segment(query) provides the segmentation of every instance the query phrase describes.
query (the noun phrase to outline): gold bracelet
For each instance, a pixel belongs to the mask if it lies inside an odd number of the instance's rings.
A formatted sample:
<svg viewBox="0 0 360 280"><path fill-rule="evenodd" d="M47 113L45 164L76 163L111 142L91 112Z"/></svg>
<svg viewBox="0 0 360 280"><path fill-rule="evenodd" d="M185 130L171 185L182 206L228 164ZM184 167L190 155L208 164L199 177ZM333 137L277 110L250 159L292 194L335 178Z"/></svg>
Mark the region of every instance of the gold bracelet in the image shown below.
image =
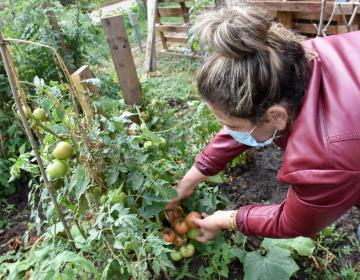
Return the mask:
<svg viewBox="0 0 360 280"><path fill-rule="evenodd" d="M237 211L233 211L230 216L229 223L229 229L235 231L237 230L236 219L236 217Z"/></svg>

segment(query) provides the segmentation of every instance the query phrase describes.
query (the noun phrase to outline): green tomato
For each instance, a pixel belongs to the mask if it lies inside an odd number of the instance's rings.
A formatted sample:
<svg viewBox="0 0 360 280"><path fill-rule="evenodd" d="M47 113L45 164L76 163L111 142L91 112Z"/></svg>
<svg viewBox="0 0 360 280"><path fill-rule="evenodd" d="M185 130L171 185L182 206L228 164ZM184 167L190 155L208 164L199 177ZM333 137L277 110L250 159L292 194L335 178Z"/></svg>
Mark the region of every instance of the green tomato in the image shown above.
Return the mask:
<svg viewBox="0 0 360 280"><path fill-rule="evenodd" d="M100 201L99 201L101 205L105 204L107 200L107 196L106 195L102 195L100 198Z"/></svg>
<svg viewBox="0 0 360 280"><path fill-rule="evenodd" d="M149 131L149 130L145 122L142 122L140 126L140 130L143 132Z"/></svg>
<svg viewBox="0 0 360 280"><path fill-rule="evenodd" d="M153 145L154 144L150 141L146 141L144 144L144 148L146 149L150 149Z"/></svg>
<svg viewBox="0 0 360 280"><path fill-rule="evenodd" d="M58 178L63 177L66 173L66 166L64 162L60 160L56 159L50 164L49 164L47 168L46 169L46 173L52 178Z"/></svg>
<svg viewBox="0 0 360 280"><path fill-rule="evenodd" d="M195 248L193 244L186 244L182 246L181 246L180 250L180 254L184 257L187 258L193 256L194 252L195 252Z"/></svg>
<svg viewBox="0 0 360 280"><path fill-rule="evenodd" d="M73 153L73 149L71 144L67 143L68 142L60 141L56 146L52 154L56 159L63 160L67 159L71 157Z"/></svg>
<svg viewBox="0 0 360 280"><path fill-rule="evenodd" d="M161 147L165 147L167 144L167 140L164 138L160 137L160 145Z"/></svg>
<svg viewBox="0 0 360 280"><path fill-rule="evenodd" d="M120 203L124 203L127 197L126 193L122 192L118 193L117 193L113 195L111 201L113 204Z"/></svg>
<svg viewBox="0 0 360 280"><path fill-rule="evenodd" d="M36 120L41 121L41 122L46 121L46 113L44 109L40 108L36 108L33 112L33 115Z"/></svg>
<svg viewBox="0 0 360 280"><path fill-rule="evenodd" d="M170 254L170 258L174 261L176 262L181 260L183 257L179 251L172 251Z"/></svg>
<svg viewBox="0 0 360 280"><path fill-rule="evenodd" d="M198 237L202 236L203 234L202 232L196 229L192 228L190 228L187 234L189 238L189 239L193 239L194 240Z"/></svg>

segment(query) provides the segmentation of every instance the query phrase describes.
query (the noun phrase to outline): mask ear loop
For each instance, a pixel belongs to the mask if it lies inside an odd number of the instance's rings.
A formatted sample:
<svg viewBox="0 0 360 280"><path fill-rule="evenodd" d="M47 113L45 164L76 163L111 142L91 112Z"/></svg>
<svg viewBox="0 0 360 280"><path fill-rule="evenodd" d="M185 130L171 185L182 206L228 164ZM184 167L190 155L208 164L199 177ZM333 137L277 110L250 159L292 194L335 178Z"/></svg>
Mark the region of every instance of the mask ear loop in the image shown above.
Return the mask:
<svg viewBox="0 0 360 280"><path fill-rule="evenodd" d="M251 135L255 129L256 129L258 125L257 125L252 129L251 130L249 133Z"/></svg>

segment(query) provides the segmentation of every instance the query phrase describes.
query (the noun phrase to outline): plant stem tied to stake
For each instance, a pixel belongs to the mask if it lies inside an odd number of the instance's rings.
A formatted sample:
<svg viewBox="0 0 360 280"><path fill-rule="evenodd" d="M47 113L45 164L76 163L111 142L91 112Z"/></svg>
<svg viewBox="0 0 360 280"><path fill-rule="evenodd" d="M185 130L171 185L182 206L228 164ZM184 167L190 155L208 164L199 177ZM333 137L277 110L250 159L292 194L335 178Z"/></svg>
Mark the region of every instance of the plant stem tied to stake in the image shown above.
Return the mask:
<svg viewBox="0 0 360 280"><path fill-rule="evenodd" d="M51 183L48 179L45 170L38 148L37 144L34 138L24 112L20 101L19 92L19 86L15 68L14 67L10 54L7 48L6 43L3 38L1 30L0 32L0 50L3 61L10 85L17 109L18 111L27 136L30 142L32 149L33 150L42 176L45 184L47 188L51 199L58 214L59 218L62 223L64 227L65 232L69 240L73 241L70 231L69 227L68 227L63 214L57 202L54 189Z"/></svg>

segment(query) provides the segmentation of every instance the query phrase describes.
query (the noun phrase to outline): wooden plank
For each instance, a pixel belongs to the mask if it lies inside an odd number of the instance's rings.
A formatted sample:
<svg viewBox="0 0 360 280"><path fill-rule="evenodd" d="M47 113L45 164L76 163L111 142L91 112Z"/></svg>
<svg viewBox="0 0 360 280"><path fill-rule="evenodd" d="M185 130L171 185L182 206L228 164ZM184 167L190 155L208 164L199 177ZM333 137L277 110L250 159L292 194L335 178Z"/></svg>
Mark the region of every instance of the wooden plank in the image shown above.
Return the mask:
<svg viewBox="0 0 360 280"><path fill-rule="evenodd" d="M249 6L253 6L259 9L264 9L270 11L280 11L295 12L316 13L320 14L321 8L321 2L316 2L298 1L294 2L272 1L248 1L245 3ZM353 7L353 3L342 3L342 9L347 16L352 14ZM333 7L333 3L328 3L325 10L326 14L331 14ZM336 8L335 15L341 14L340 8Z"/></svg>
<svg viewBox="0 0 360 280"><path fill-rule="evenodd" d="M186 44L188 43L188 39L187 37L173 36L169 36L165 37L165 38L167 42L176 43L181 43Z"/></svg>
<svg viewBox="0 0 360 280"><path fill-rule="evenodd" d="M88 83L84 83L83 81L94 78L94 76L91 70L89 65L83 65L83 66L73 73L73 75L78 75L82 86L84 90L89 90L89 91L97 96L99 96L99 93L98 89L95 85Z"/></svg>
<svg viewBox="0 0 360 280"><path fill-rule="evenodd" d="M278 22L282 24L286 27L291 29L293 24L293 13L291 12L278 11L276 17Z"/></svg>
<svg viewBox="0 0 360 280"><path fill-rule="evenodd" d="M294 20L306 20L319 21L320 17L320 13L311 13L295 12L293 15ZM326 14L324 17L325 22L326 21L329 20L331 15L330 14ZM335 20L334 18L333 21Z"/></svg>
<svg viewBox="0 0 360 280"><path fill-rule="evenodd" d="M199 58L204 58L201 56L194 54L196 53L189 54L176 52L174 51L170 51L162 50L161 49L160 54L164 54L174 56L183 57L187 57L196 59Z"/></svg>
<svg viewBox="0 0 360 280"><path fill-rule="evenodd" d="M141 104L141 87L137 75L135 66L124 23L123 16L118 15L116 16L103 18L101 19L103 27L110 50L112 58L122 91L125 103L129 105Z"/></svg>
<svg viewBox="0 0 360 280"><path fill-rule="evenodd" d="M155 42L155 27L157 8L157 0L148 0L147 5L147 9L148 27L146 51L144 67L145 67L146 72L152 72L156 71L155 50L156 45Z"/></svg>
<svg viewBox="0 0 360 280"><path fill-rule="evenodd" d="M183 12L182 8L178 7L172 7L168 8L158 7L158 10L159 16L165 17L168 16L183 16Z"/></svg>
<svg viewBox="0 0 360 280"><path fill-rule="evenodd" d="M294 24L294 29L302 33L309 34L317 34L317 31L313 24L309 23L296 23L298 24ZM337 34L337 26L331 25L327 28L326 34L330 35L335 34Z"/></svg>
<svg viewBox="0 0 360 280"><path fill-rule="evenodd" d="M349 29L351 30L349 31L348 32L346 25L337 25L337 34L345 33L359 30L359 26L357 25L351 25Z"/></svg>
<svg viewBox="0 0 360 280"><path fill-rule="evenodd" d="M168 32L187 32L189 29L190 28L189 25L185 25L171 24L158 24L156 25L156 29L157 31Z"/></svg>

